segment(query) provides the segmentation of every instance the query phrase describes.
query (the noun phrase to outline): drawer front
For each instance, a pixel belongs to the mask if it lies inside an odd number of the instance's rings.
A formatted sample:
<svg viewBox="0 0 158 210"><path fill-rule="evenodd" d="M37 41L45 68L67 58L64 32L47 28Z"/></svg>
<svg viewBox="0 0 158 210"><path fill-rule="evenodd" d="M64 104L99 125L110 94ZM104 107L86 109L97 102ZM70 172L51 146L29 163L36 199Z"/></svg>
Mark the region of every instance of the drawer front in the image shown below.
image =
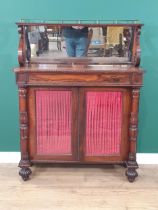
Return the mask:
<svg viewBox="0 0 158 210"><path fill-rule="evenodd" d="M90 85L104 86L113 85L117 86L122 85L130 85L131 83L131 79L130 74L117 74L111 73L107 74L99 73L93 74L95 73L87 74L63 74L44 74L40 73L42 74L33 74L29 75L29 77L28 84L33 85L53 85L62 86L66 85L77 86Z"/></svg>

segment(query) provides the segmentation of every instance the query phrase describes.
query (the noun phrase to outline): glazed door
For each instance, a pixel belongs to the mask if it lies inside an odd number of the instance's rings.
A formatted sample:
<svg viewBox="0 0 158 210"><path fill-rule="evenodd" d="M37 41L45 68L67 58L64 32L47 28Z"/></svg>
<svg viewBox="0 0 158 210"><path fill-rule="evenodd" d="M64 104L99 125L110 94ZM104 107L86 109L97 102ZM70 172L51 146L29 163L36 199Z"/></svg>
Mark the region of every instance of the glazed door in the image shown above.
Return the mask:
<svg viewBox="0 0 158 210"><path fill-rule="evenodd" d="M80 133L80 158L84 162L90 162L119 161L127 159L129 149L128 132L129 123L130 103L130 91L126 89L120 88L85 88L80 90L80 108L80 123L83 127Z"/></svg>
<svg viewBox="0 0 158 210"><path fill-rule="evenodd" d="M77 129L78 107L78 90L74 88L30 88L29 91L29 148L31 160L45 160L70 161L77 160L78 154L78 148L75 146L78 145Z"/></svg>

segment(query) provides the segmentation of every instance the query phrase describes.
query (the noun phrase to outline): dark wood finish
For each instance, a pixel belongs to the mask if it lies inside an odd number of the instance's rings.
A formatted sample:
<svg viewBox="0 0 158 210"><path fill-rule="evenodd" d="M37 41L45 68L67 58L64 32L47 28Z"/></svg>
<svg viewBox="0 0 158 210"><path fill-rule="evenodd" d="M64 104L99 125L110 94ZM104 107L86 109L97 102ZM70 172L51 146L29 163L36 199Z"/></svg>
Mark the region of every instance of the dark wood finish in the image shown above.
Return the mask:
<svg viewBox="0 0 158 210"><path fill-rule="evenodd" d="M31 166L31 163L29 159L28 142L28 120L27 103L27 88L24 86L20 87L19 88L19 103L20 121L20 136L21 154L21 159L19 165L19 166L21 169L19 173L20 176L22 176L23 180L27 180L28 179L30 174L31 174L31 170L27 167Z"/></svg>
<svg viewBox="0 0 158 210"><path fill-rule="evenodd" d="M96 27L111 26L117 26L115 27L121 26L125 26L130 27L128 26L137 27L143 26L143 24L137 23L117 23L117 20L116 23L102 23L104 24L99 23L99 20L97 24L93 23L86 23L88 24L84 23L56 23L40 22L37 23L33 22L28 22L24 21L26 22L17 22L16 24L19 26L49 26L47 27L54 26L59 26L63 27L68 26L83 26ZM60 22L62 22L61 20Z"/></svg>
<svg viewBox="0 0 158 210"><path fill-rule="evenodd" d="M17 23L22 29L19 48L19 59L20 67L15 68L16 82L19 88L19 101L20 123L20 131L21 159L19 165L21 169L19 173L23 180L28 180L31 173L30 166L34 163L61 163L66 164L70 163L79 164L117 164L126 165L127 169L126 174L129 181L133 182L138 175L136 171L138 167L136 160L136 147L138 123L139 92L143 82L143 70L135 66L139 66L139 54L140 50L139 41L140 29L141 25L139 24L131 25L135 28L134 33L132 62L119 65L114 61L112 66L109 62L106 66L106 59L85 58L75 59L69 58L61 60L55 59L50 62L47 60L27 64L25 56L24 27L30 23ZM120 153L117 155L101 155L91 156L85 155L86 147L85 141L86 129L86 92L90 90L98 92L110 92L117 91L121 93L122 97L122 113L121 130ZM72 113L71 138L72 154L68 155L61 154L57 155L50 154L44 155L37 154L37 150L36 111L36 91L45 90L54 91L67 90L71 92L72 102ZM30 24L34 26L38 24Z"/></svg>
<svg viewBox="0 0 158 210"><path fill-rule="evenodd" d="M19 27L19 31L20 37L19 41L18 54L18 61L20 66L24 66L26 61L26 57L25 44L25 31L24 26L20 26L22 27Z"/></svg>
<svg viewBox="0 0 158 210"><path fill-rule="evenodd" d="M40 162L63 163L69 162L74 163L91 164L96 163L103 164L107 163L120 164L126 163L127 167L126 175L128 176L129 181L133 181L137 175L136 169L137 165L135 157L136 151L136 142L138 118L138 112L139 90L142 84L143 71L137 68L133 68L128 71L128 69L123 71L98 71L80 71L76 70L75 73L71 71L66 74L59 68L54 72L50 70L46 72L38 70L38 66L35 71L30 67L23 71L20 69L16 69L17 83L20 89L20 93L19 97L20 101L20 112L21 120L20 120L23 129L21 133L21 143L22 159L20 162L19 166L25 169L20 171L21 177L24 171L23 177L25 178L25 172L32 163ZM36 145L37 147L36 136L35 93L36 90L72 90L73 103L72 120L73 118L72 139L73 145L72 143L73 156L68 156L60 155L56 156L52 155L43 155L41 156L36 154ZM104 91L120 91L123 95L123 105L122 109L123 111L122 115L123 119L122 124L121 150L119 156L105 156L85 157L85 128L86 130L85 121L86 112L85 107L85 93L87 90Z"/></svg>
<svg viewBox="0 0 158 210"><path fill-rule="evenodd" d="M30 175L31 175L32 172L30 168L26 167L22 167L19 172L19 174L25 182L26 181L28 180Z"/></svg>
<svg viewBox="0 0 158 210"><path fill-rule="evenodd" d="M132 57L132 61L133 63L137 68L140 64L140 55L141 51L140 46L140 39L141 27L139 26L140 27L135 27L134 29L133 44Z"/></svg>
<svg viewBox="0 0 158 210"><path fill-rule="evenodd" d="M127 168L128 168L126 172L127 177L130 182L133 182L138 175L138 172L137 174L136 170L138 167L138 165L136 161L136 144L138 128L138 114L139 96L139 89L134 88L132 91L132 95L131 112L130 120L129 133L129 137L130 145L129 158L127 162Z"/></svg>

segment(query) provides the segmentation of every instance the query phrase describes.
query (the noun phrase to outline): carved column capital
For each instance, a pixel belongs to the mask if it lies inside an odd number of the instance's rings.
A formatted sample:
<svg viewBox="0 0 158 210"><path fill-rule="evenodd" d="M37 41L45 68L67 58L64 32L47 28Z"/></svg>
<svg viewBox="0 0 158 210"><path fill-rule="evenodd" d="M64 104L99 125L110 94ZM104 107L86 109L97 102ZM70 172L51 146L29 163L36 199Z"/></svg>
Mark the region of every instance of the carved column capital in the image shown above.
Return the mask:
<svg viewBox="0 0 158 210"><path fill-rule="evenodd" d="M19 97L26 98L27 94L27 89L23 87L19 87Z"/></svg>
<svg viewBox="0 0 158 210"><path fill-rule="evenodd" d="M134 88L132 91L132 97L134 98L138 98L140 93L140 89L138 88Z"/></svg>

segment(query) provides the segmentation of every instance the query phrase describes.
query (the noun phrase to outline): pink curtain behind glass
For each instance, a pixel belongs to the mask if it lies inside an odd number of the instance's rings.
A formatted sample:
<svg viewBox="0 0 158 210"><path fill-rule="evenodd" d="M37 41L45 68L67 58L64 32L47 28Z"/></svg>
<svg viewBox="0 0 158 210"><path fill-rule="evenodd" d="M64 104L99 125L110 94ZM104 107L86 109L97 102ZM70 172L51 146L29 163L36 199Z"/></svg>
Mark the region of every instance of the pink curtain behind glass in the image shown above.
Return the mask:
<svg viewBox="0 0 158 210"><path fill-rule="evenodd" d="M37 154L46 155L50 154L53 155L67 154L71 154L71 111L72 107L71 102L71 91L48 91L38 90L40 91L36 91L36 115L37 137Z"/></svg>
<svg viewBox="0 0 158 210"><path fill-rule="evenodd" d="M120 92L92 92L88 91L86 94L86 107L87 111L86 118L86 155L89 156L112 155L120 155L121 128L122 120L122 93Z"/></svg>

